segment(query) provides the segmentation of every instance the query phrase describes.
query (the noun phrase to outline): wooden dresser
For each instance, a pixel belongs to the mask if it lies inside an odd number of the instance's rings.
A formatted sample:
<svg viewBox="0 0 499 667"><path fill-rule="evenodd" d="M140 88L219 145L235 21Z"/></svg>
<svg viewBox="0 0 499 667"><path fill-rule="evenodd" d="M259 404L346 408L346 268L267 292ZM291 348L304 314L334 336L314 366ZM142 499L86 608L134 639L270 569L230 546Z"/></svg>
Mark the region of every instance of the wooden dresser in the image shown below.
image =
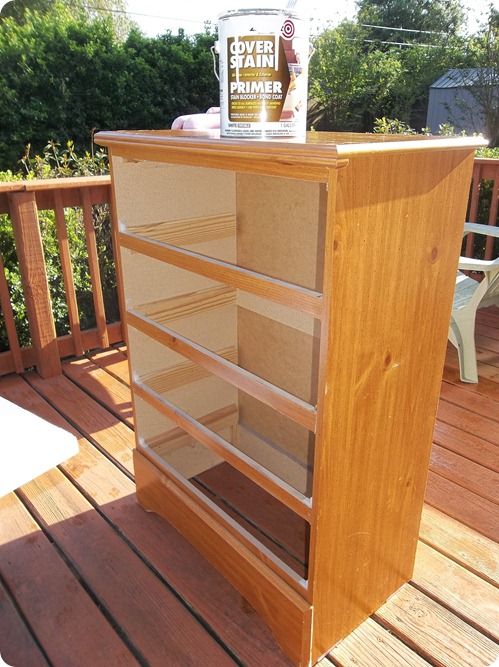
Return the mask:
<svg viewBox="0 0 499 667"><path fill-rule="evenodd" d="M222 140L208 133L162 132L100 132L95 141L110 148L118 220L119 266L127 309L127 329L137 437L135 464L138 502L169 520L232 583L267 622L285 653L299 666L313 664L387 599L412 573L445 352L450 313L475 147L484 142L476 138L438 139L311 133L305 143Z"/></svg>

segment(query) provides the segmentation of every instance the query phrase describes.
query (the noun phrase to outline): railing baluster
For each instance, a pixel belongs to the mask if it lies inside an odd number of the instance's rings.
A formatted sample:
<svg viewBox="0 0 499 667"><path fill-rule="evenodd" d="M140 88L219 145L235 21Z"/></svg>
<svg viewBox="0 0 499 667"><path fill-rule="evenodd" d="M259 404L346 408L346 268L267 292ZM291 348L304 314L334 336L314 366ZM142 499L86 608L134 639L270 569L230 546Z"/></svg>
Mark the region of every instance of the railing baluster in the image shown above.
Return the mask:
<svg viewBox="0 0 499 667"><path fill-rule="evenodd" d="M109 209L111 221L111 230L113 254L116 275L116 279L118 304L124 339L127 334L125 323L125 318L126 308L123 281L123 274L121 264L121 259L118 235L119 231L116 203L116 199L113 186L109 184Z"/></svg>
<svg viewBox="0 0 499 667"><path fill-rule="evenodd" d="M61 192L60 190L54 190L54 208L58 243L67 305L71 333L72 335L75 355L82 355L84 351L82 340L78 308L73 276L73 269L68 239L67 229Z"/></svg>
<svg viewBox="0 0 499 667"><path fill-rule="evenodd" d="M468 220L471 222L477 222L479 197L481 182L481 173L482 171L480 163L475 162L473 169L470 209ZM466 236L465 255L469 257L473 257L473 252L474 234L471 233Z"/></svg>
<svg viewBox="0 0 499 667"><path fill-rule="evenodd" d="M109 346L109 341L102 287L97 248L95 232L92 215L92 206L89 193L87 189L81 189L83 216L87 247L89 267L92 286L92 293L96 320L96 324L101 347L105 348Z"/></svg>
<svg viewBox="0 0 499 667"><path fill-rule="evenodd" d="M489 214L488 224L492 226L496 225L498 211L499 189L499 172L493 182ZM493 259L494 237L488 236L486 242L484 256L485 261Z"/></svg>
<svg viewBox="0 0 499 667"><path fill-rule="evenodd" d="M10 296L6 278L4 265L2 257L0 253L0 306L2 311L6 329L8 342L14 365L14 369L16 373L22 373L24 370L24 365L22 359L22 355L14 319Z"/></svg>
<svg viewBox="0 0 499 667"><path fill-rule="evenodd" d="M9 205L22 281L31 336L36 355L38 372L45 378L61 374L61 366L52 308L41 236L38 218L38 211L34 192L13 192L8 194Z"/></svg>

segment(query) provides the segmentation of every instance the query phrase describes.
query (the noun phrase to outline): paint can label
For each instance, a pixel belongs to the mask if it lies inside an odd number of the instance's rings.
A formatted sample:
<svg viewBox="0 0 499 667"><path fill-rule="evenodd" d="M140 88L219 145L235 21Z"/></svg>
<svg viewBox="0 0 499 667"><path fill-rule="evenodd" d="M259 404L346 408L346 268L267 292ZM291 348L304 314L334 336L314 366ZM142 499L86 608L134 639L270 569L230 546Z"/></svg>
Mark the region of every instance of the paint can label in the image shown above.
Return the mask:
<svg viewBox="0 0 499 667"><path fill-rule="evenodd" d="M306 130L308 59L309 53L308 22L285 10L242 10L221 16L219 22L221 136L228 137L267 139L282 137L293 137L304 138Z"/></svg>

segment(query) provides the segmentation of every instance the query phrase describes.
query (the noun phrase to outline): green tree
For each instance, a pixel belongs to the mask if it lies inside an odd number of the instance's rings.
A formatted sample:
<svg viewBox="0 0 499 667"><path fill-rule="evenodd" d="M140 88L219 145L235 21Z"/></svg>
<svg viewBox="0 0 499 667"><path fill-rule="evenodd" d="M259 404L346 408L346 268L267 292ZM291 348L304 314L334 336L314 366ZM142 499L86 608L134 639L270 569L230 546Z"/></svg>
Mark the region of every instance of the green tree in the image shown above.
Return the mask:
<svg viewBox="0 0 499 667"><path fill-rule="evenodd" d="M24 22L28 12L32 12L34 11L42 13L49 12L53 4L53 0L11 0L3 6L0 12L0 19L11 18L17 22Z"/></svg>
<svg viewBox="0 0 499 667"><path fill-rule="evenodd" d="M311 123L318 129L371 131L376 117L396 118L420 130L425 126L430 85L450 68L475 67L477 63L477 49L470 49L468 38L456 36L448 37L432 47L415 43L404 48L380 46L377 42L370 42L368 30L357 24L346 22L334 29L326 31L315 40L316 51L310 64L310 97L312 101Z"/></svg>
<svg viewBox="0 0 499 667"><path fill-rule="evenodd" d="M97 19L106 16L112 20L117 37L121 40L125 39L135 24L128 16L126 12L126 0L63 0L71 7L79 6L81 10L91 19Z"/></svg>
<svg viewBox="0 0 499 667"><path fill-rule="evenodd" d="M3 121L0 131L0 152L3 162L0 166L12 167L27 143L32 143L38 151L45 145L48 139L63 140L73 137L78 145L89 145L92 128L112 124L115 106L120 100L117 94L116 77L124 64L121 51L116 48L116 38L112 21L106 18L90 22L80 11L75 14L62 2L55 2L48 13L26 10L23 22L18 22L13 18L6 18L0 24L0 116Z"/></svg>
<svg viewBox="0 0 499 667"><path fill-rule="evenodd" d="M176 36L169 32L156 38L145 37L137 30L132 30L124 44L126 65L122 111L123 116L122 127L149 128L167 127L178 114L202 112L218 100L218 84L213 74L212 58L210 49L215 37L207 33L190 37L181 32Z"/></svg>
<svg viewBox="0 0 499 667"><path fill-rule="evenodd" d="M56 0L47 11L35 11L26 6L22 21L7 16L0 23L0 168L13 168L28 143L39 153L48 140L64 142L69 138L73 139L78 151L89 147L94 129L165 128L181 113L201 111L214 104L218 98L217 82L213 74L209 48L215 37L207 33L189 37L182 33L175 35L169 33L157 38L145 38L136 28L132 28L126 40L122 41L117 34L116 23L110 15L100 12L93 18L83 11L70 9L66 2Z"/></svg>
<svg viewBox="0 0 499 667"><path fill-rule="evenodd" d="M394 98L402 73L402 66L398 52L387 52L374 48L365 48L364 38L365 32L355 24L345 21L335 29L327 30L317 38L315 45L316 51L311 62L310 73L310 95L313 102L313 109L310 119L313 125L319 129L327 129L347 131L364 131L372 128L375 117L385 115L385 110L392 107Z"/></svg>
<svg viewBox="0 0 499 667"><path fill-rule="evenodd" d="M357 20L359 24L364 24L372 26L382 26L389 29L369 28L369 38L381 41L404 42L426 42L432 37L426 32L444 33L448 35L456 35L463 26L465 14L462 4L459 0L357 0L358 10ZM423 32L407 32L399 28Z"/></svg>
<svg viewBox="0 0 499 667"><path fill-rule="evenodd" d="M102 12L114 14L119 22L123 16L126 25L130 28L132 23L126 15L126 4L125 0L58 0L68 7L73 12L80 11L84 12L88 17L93 18L100 16ZM29 12L33 12L46 13L50 12L54 5L54 0L11 0L2 7L0 14L0 18L5 17L10 17L19 22L23 22Z"/></svg>
<svg viewBox="0 0 499 667"><path fill-rule="evenodd" d="M124 40L135 24L128 16L126 12L126 0L57 0L59 4L64 4L73 15L82 14L91 19L106 17L112 20L115 32L119 39ZM12 0L6 3L0 12L0 20L9 17L22 24L28 20L31 12L36 12L49 15L54 9L54 0Z"/></svg>
<svg viewBox="0 0 499 667"><path fill-rule="evenodd" d="M487 27L472 42L477 68L474 84L469 89L482 111L485 120L486 134L490 141L491 146L499 146L499 11L491 5Z"/></svg>
<svg viewBox="0 0 499 667"><path fill-rule="evenodd" d="M362 87L361 74L359 64L362 51L363 30L351 22L344 22L336 28L324 31L314 42L315 52L310 64L310 80L309 93L312 103L312 109L308 119L316 129L354 130L360 127L362 112L354 102L359 97Z"/></svg>

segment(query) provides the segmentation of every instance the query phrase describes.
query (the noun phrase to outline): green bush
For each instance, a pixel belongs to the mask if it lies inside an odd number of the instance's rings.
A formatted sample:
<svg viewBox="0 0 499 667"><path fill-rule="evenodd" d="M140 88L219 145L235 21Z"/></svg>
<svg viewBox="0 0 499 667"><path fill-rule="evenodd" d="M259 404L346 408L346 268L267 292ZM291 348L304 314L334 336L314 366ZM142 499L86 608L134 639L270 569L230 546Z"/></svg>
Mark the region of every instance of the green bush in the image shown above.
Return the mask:
<svg viewBox="0 0 499 667"><path fill-rule="evenodd" d="M51 178L98 175L108 173L107 155L101 150L94 153L78 154L69 140L64 148L54 142L47 143L41 155L31 155L29 146L22 160L22 170L16 173L10 171L0 172L0 181L41 178ZM75 286L79 309L81 328L86 329L95 326L95 319L82 213L81 208L65 208L65 217L72 260ZM69 333L69 322L58 246L54 212L49 210L43 210L38 212L46 262L48 282L52 301L57 336ZM116 280L112 248L111 222L108 205L93 206L93 220L96 236L107 321L119 320L119 314L116 291ZM31 344L20 276L10 218L6 215L0 215L0 252L3 257L19 339L22 346ZM0 314L0 352L8 348L5 326Z"/></svg>
<svg viewBox="0 0 499 667"><path fill-rule="evenodd" d="M48 138L61 143L72 137L79 152L88 146L93 131L104 129L163 129L169 127L176 116L205 110L218 101L218 83L214 75L210 47L214 41L214 35L207 33L191 36L167 33L156 38L145 37L136 29L131 30L125 40L118 34L113 20L104 14L96 19L60 0L56 0L42 11L25 10L22 21L0 17L0 163L0 169L16 170L17 160L26 144L31 143L36 152L41 152Z"/></svg>

